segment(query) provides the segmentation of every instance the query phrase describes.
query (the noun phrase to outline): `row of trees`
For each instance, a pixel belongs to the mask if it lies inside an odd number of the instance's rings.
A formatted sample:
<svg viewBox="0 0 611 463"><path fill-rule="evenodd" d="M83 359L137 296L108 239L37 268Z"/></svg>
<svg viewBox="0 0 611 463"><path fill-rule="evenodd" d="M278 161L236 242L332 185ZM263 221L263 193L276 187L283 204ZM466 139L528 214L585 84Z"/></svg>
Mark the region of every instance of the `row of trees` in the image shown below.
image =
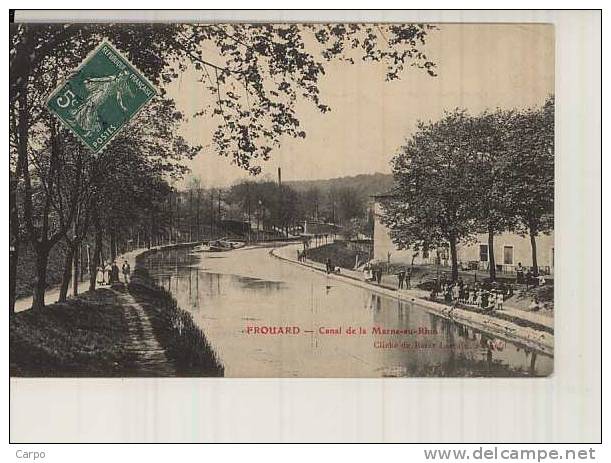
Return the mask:
<svg viewBox="0 0 611 463"><path fill-rule="evenodd" d="M402 249L450 246L453 280L458 277L457 244L471 241L476 233L488 233L490 269L490 279L495 280L494 236L504 231L513 231L530 237L534 272L538 273L536 237L553 229L554 168L554 97L549 97L542 107L520 111L495 110L472 116L466 110L456 110L448 113L439 121L432 123L419 123L417 131L399 151L392 160L395 183L393 195L385 201L382 221L390 228L392 240Z"/></svg>
<svg viewBox="0 0 611 463"><path fill-rule="evenodd" d="M254 240L263 236L285 236L299 231L306 220L342 225L349 235L371 234L373 225L368 199L350 186L332 187L325 191L315 187L301 189L267 180L246 180L224 189L204 188L199 181L194 181L184 190L171 192L166 198L158 215L153 240L155 244L162 242L193 241L239 234L241 238ZM142 230L134 228L129 240L142 242Z"/></svg>
<svg viewBox="0 0 611 463"><path fill-rule="evenodd" d="M83 240L94 241L90 288L95 288L94 270L105 242L115 254L118 241L125 240L126 230L135 228L148 230L149 243L157 233L169 189L168 180L185 172L182 162L198 151L176 135L182 116L163 92L163 85L173 81L188 68L198 72L199 88L192 89L193 96L202 95L201 109L196 115L212 118L218 123L212 137L215 151L253 174L261 170L251 162L255 159L267 160L284 136L305 138L296 110L299 100L310 101L322 114L330 109L320 98L318 85L328 60L341 60L349 64L356 59L383 63L387 80L397 79L403 70L412 66L434 75L434 65L421 50L431 26L416 24L391 25L327 24L238 24L226 25L204 24L22 24L11 24L9 41L10 99L10 310L13 311L20 249L24 244L32 248L36 256L33 307L44 308L48 258L51 250L62 241L68 247L66 261L73 260ZM121 52L162 91L162 95L98 156L92 156L50 116L45 107L45 99L103 39L110 39Z"/></svg>
<svg viewBox="0 0 611 463"><path fill-rule="evenodd" d="M70 279L74 282L73 292L78 292L78 279L71 276L82 273L79 266L83 259L78 253L84 243L90 244L93 252L89 259L90 288L94 290L96 269L101 261L104 244L110 249L106 259L115 259L120 243L136 225L153 229L156 225L155 216L160 213L165 198L170 190L168 179L183 172L181 160L195 155L197 148L188 146L180 137L173 135L181 117L170 102L158 99L141 113L137 122L117 137L109 148L100 155L94 157L53 119L46 116L37 123L37 130L29 134L30 144L27 172L18 156L11 157L14 166L10 186L11 262L10 277L11 305L14 301L20 249L25 244L35 252L36 280L33 288L34 306L44 306L44 292L47 286L47 266L51 250L58 245L63 245L65 250L64 272L60 292L60 301L66 298ZM14 142L18 144L20 140L17 136Z"/></svg>
<svg viewBox="0 0 611 463"><path fill-rule="evenodd" d="M280 185L270 181L245 181L237 184L230 188L228 195L228 201L231 205L230 214L232 218L252 222L253 218L281 230L306 220L310 220L345 225L355 218L366 218L368 209L366 199L358 194L355 189L348 186L338 187L332 187L325 191L315 187L308 188L301 191L284 184Z"/></svg>

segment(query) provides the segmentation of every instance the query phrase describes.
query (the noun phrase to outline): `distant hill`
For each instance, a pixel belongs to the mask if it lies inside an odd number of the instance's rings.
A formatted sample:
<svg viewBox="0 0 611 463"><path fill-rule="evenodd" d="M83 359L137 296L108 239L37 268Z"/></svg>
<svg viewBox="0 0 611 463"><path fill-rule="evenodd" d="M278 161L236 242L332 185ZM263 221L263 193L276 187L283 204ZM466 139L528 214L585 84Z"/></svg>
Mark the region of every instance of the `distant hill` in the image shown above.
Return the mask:
<svg viewBox="0 0 611 463"><path fill-rule="evenodd" d="M371 196L376 194L383 193L391 189L393 182L393 178L392 174L374 173L376 174L365 174L328 179L314 180L284 181L283 183L299 192L304 192L314 188L318 188L323 195L333 188L340 189L348 187L354 190L358 196L366 200Z"/></svg>

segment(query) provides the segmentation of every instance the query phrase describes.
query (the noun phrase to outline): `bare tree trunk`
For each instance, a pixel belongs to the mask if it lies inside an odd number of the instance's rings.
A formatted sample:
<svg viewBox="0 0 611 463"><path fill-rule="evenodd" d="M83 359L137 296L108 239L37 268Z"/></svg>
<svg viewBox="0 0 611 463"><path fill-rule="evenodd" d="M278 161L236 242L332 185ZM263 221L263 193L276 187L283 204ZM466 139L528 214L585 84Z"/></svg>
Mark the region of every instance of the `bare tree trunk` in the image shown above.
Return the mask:
<svg viewBox="0 0 611 463"><path fill-rule="evenodd" d="M46 275L47 269L49 251L49 247L44 244L39 244L36 248L36 277L33 296L32 309L40 309L45 307L45 293L47 285Z"/></svg>
<svg viewBox="0 0 611 463"><path fill-rule="evenodd" d="M18 169L14 174L10 170L10 194L9 199L10 215L9 219L10 225L10 240L9 269L9 310L10 314L15 314L15 309L17 274L19 258L19 253L21 240L19 215L17 205L17 187L20 173Z"/></svg>
<svg viewBox="0 0 611 463"><path fill-rule="evenodd" d="M80 254L79 250L80 246L80 241L76 240L74 245L73 254L73 272L74 276L73 281L73 296L76 296L78 293L79 280L80 270Z"/></svg>
<svg viewBox="0 0 611 463"><path fill-rule="evenodd" d="M488 242L489 264L489 274L491 281L496 281L496 265L494 249L494 228L489 224L488 231Z"/></svg>
<svg viewBox="0 0 611 463"><path fill-rule="evenodd" d="M11 209L10 226L12 234L11 239L11 247L9 257L9 310L10 314L14 314L15 310L16 290L17 276L19 257L20 243L18 215L16 207L16 204L11 204ZM13 191L11 191L11 195L14 195Z"/></svg>
<svg viewBox="0 0 611 463"><path fill-rule="evenodd" d="M455 237L451 237L449 241L450 243L451 262L452 268L451 274L453 282L458 280L458 271L457 248L457 241Z"/></svg>
<svg viewBox="0 0 611 463"><path fill-rule="evenodd" d="M116 258L116 231L114 227L114 223L111 223L109 233L110 231L110 248L111 262L114 262Z"/></svg>
<svg viewBox="0 0 611 463"><path fill-rule="evenodd" d="M9 311L11 315L15 313L16 290L17 276L19 253L19 248L20 246L19 239L15 239L13 242L12 249L10 253L9 264Z"/></svg>
<svg viewBox="0 0 611 463"><path fill-rule="evenodd" d="M89 290L93 292L96 288L97 268L101 263L103 241L102 240L102 234L103 232L97 211L93 211L93 216L95 239L95 246L94 250L93 257L90 261L90 279Z"/></svg>
<svg viewBox="0 0 611 463"><path fill-rule="evenodd" d="M534 276L537 277L539 274L538 264L537 257L537 250L536 239L537 233L531 229L530 234L530 239L532 255L532 271Z"/></svg>
<svg viewBox="0 0 611 463"><path fill-rule="evenodd" d="M72 277L72 269L74 254L74 243L67 243L66 246L67 247L65 256L63 273L62 278L62 282L60 287L59 302L65 302L67 298L67 295L71 277Z"/></svg>
<svg viewBox="0 0 611 463"><path fill-rule="evenodd" d="M83 252L83 242L81 242L80 247L80 265L79 263L80 270L79 277L80 275L79 281L82 282L84 281L85 274L87 270L90 267L87 264L89 260L88 250L88 246L89 245L85 244L85 252Z"/></svg>

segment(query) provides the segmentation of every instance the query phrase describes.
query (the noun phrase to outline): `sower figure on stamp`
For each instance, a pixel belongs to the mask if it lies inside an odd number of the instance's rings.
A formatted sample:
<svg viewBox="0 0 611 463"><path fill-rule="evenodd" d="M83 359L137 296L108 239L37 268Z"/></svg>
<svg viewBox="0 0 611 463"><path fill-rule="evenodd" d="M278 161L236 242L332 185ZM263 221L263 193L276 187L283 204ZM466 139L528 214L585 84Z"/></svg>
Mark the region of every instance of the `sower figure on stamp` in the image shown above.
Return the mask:
<svg viewBox="0 0 611 463"><path fill-rule="evenodd" d="M83 104L76 109L70 111L75 122L85 131L87 137L92 132L99 132L101 128L98 117L98 110L102 104L104 104L109 97L114 96L121 109L125 112L128 112L123 102L123 94L133 95L127 83L129 75L129 71L125 70L118 74L102 77L93 77L84 81L85 88L89 92Z"/></svg>

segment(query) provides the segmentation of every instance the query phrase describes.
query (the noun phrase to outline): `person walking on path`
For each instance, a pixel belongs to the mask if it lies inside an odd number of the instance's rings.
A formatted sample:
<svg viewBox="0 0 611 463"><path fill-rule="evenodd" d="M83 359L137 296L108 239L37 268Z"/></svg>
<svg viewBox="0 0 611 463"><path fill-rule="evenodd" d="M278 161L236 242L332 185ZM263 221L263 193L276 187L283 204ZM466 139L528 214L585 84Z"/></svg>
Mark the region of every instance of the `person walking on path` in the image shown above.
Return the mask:
<svg viewBox="0 0 611 463"><path fill-rule="evenodd" d="M524 267L523 267L521 262L519 262L517 267L516 270L516 275L517 283L520 284L524 283Z"/></svg>
<svg viewBox="0 0 611 463"><path fill-rule="evenodd" d="M125 284L129 284L130 280L131 271L130 264L126 261L125 260L122 266L122 270L124 282Z"/></svg>
<svg viewBox="0 0 611 463"><path fill-rule="evenodd" d="M483 291L480 287L476 290L475 305L481 308L482 307Z"/></svg>
<svg viewBox="0 0 611 463"><path fill-rule="evenodd" d="M504 295L502 291L497 291L496 299L495 304L495 310L503 310L503 307Z"/></svg>
<svg viewBox="0 0 611 463"><path fill-rule="evenodd" d="M371 269L368 263L366 263L363 269L364 280L366 281L370 281L372 278L371 273Z"/></svg>
<svg viewBox="0 0 611 463"><path fill-rule="evenodd" d="M531 271L532 270L528 269L525 275L526 290L528 290L530 285L532 284L534 287L534 283L532 280L533 276Z"/></svg>
<svg viewBox="0 0 611 463"><path fill-rule="evenodd" d="M398 282L398 289L403 289L404 285L404 281L405 279L406 273L404 269L400 269L398 273L397 272Z"/></svg>
<svg viewBox="0 0 611 463"><path fill-rule="evenodd" d="M116 261L113 261L110 274L110 284L114 284L119 282L119 269L116 263Z"/></svg>
<svg viewBox="0 0 611 463"><path fill-rule="evenodd" d="M104 268L104 277L103 281L105 285L107 285L111 283L111 271L112 269L110 263L105 263Z"/></svg>
<svg viewBox="0 0 611 463"><path fill-rule="evenodd" d="M455 283L452 288L452 301L454 305L455 306L459 301L461 290L461 289L458 283Z"/></svg>
<svg viewBox="0 0 611 463"><path fill-rule="evenodd" d="M99 286L100 286L104 284L104 268L103 264L97 266L96 281L98 285Z"/></svg>
<svg viewBox="0 0 611 463"><path fill-rule="evenodd" d="M326 273L329 274L332 272L333 268L332 263L330 258L327 258L326 261Z"/></svg>
<svg viewBox="0 0 611 463"><path fill-rule="evenodd" d="M378 285L381 285L382 276L383 272L381 267L376 270L376 277Z"/></svg>
<svg viewBox="0 0 611 463"><path fill-rule="evenodd" d="M488 290L484 289L482 292L482 301L481 308L485 310L489 309L488 308L490 296L490 292Z"/></svg>

